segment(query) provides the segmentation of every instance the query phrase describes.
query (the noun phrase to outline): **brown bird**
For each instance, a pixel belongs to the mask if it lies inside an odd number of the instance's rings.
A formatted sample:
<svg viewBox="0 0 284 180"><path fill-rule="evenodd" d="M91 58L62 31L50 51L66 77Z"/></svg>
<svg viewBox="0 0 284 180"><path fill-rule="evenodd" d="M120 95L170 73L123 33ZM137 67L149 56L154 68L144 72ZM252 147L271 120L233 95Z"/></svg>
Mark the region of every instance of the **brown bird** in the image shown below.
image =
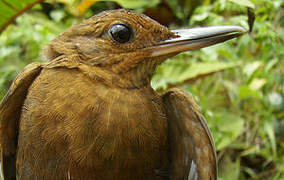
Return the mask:
<svg viewBox="0 0 284 180"><path fill-rule="evenodd" d="M150 86L150 81L155 68L169 57L184 51L197 49L225 41L241 35L246 31L242 28L235 26L222 26L171 31L144 15L140 15L128 10L113 10L103 12L73 27L59 36L48 45L44 52L49 61L41 63L33 63L29 65L17 76L0 105L0 133L2 172L5 179L40 180L61 180L65 179L100 180L140 180L165 179L182 180L186 179L213 180L217 178L216 152L211 133L197 105L190 94L180 89L172 89L161 95L157 94Z"/></svg>

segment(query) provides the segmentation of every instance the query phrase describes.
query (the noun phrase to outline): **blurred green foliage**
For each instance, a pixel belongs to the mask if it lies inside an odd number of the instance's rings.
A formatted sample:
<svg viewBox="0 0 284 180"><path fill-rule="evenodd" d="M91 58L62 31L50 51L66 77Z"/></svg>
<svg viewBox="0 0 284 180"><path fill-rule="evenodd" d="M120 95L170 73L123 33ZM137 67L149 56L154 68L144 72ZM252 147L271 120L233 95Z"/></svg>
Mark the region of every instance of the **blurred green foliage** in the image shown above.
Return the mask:
<svg viewBox="0 0 284 180"><path fill-rule="evenodd" d="M186 27L217 25L240 25L248 29L246 7L255 7L256 20L252 33L235 40L197 51L183 53L159 66L151 84L159 92L171 87L181 87L192 93L201 107L213 133L219 157L219 180L252 179L284 179L284 60L284 0L217 0L213 1L207 0L200 1L196 0L188 0L184 1L178 0L164 1L160 0L149 7L142 4L134 7L137 12L144 12L161 22L169 25L171 29ZM30 11L21 16L0 35L0 99L4 96L16 74L27 64L36 61L44 61L40 56L41 49L50 41L73 24L78 22L82 19L77 17L69 7L75 6L73 1L52 1L39 4ZM118 3L112 2L98 2L94 4L85 12L83 16L88 17L103 10L117 8L121 6L128 7L131 0L123 0Z"/></svg>

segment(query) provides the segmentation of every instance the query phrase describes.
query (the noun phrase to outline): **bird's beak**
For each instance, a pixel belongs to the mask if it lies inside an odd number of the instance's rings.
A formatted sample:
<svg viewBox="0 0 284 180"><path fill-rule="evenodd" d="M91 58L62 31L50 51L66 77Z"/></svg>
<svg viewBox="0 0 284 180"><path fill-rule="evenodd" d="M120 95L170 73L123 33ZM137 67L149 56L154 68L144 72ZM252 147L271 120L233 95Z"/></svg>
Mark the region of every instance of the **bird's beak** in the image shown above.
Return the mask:
<svg viewBox="0 0 284 180"><path fill-rule="evenodd" d="M186 51L198 49L220 43L242 35L247 32L244 28L237 26L213 26L211 27L207 27L188 29L175 30L171 31L176 35L176 37L160 42L156 45L152 47L151 57L157 57L166 55L175 54Z"/></svg>

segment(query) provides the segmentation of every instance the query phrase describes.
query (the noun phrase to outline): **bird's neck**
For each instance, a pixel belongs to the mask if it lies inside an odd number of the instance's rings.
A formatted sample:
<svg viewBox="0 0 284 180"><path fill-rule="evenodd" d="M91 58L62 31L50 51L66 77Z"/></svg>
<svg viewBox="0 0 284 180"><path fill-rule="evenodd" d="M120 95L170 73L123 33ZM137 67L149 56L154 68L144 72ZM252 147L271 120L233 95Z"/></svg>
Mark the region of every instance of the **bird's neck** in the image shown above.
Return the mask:
<svg viewBox="0 0 284 180"><path fill-rule="evenodd" d="M154 59L140 59L136 61L132 59L128 61L124 61L124 63L121 63L117 65L116 64L111 67L112 71L116 73L119 76L124 79L131 84L132 87L135 87L140 88L146 86L150 86L150 82L154 72L155 72L157 66L164 62L164 61L170 57L171 57L177 53L173 53L168 55L157 57Z"/></svg>
<svg viewBox="0 0 284 180"><path fill-rule="evenodd" d="M136 66L129 70L120 74L122 77L123 78L128 80L133 87L137 87L138 88L150 85L151 78L156 68L157 64L157 62L149 60L150 61L143 61Z"/></svg>
<svg viewBox="0 0 284 180"><path fill-rule="evenodd" d="M117 86L121 88L139 88L147 86L150 86L150 81L153 74L156 68L156 66L160 64L163 60L147 60L141 61L135 64L132 61L129 63L114 65L111 67L101 67L90 65L84 62L79 62L77 56L73 57L67 57L63 56L55 59L51 61L47 62L47 67L52 68L57 67L74 68L79 69L82 73L95 80L104 83L108 86Z"/></svg>

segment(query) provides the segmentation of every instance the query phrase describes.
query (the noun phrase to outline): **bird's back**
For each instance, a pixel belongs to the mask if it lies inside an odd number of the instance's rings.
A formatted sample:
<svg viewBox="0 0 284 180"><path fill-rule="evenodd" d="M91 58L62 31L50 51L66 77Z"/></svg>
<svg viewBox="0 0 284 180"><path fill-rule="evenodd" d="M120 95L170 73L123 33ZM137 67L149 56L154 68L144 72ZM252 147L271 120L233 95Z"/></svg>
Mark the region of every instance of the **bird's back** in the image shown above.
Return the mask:
<svg viewBox="0 0 284 180"><path fill-rule="evenodd" d="M137 89L133 88L129 89L109 86L102 83L85 75L77 69L59 68L43 69L41 73L29 88L29 92L22 108L19 126L17 157L17 174L20 179L140 179L158 179L159 172L163 172L168 166L167 154L168 149L167 142L167 121L160 97L149 87Z"/></svg>

